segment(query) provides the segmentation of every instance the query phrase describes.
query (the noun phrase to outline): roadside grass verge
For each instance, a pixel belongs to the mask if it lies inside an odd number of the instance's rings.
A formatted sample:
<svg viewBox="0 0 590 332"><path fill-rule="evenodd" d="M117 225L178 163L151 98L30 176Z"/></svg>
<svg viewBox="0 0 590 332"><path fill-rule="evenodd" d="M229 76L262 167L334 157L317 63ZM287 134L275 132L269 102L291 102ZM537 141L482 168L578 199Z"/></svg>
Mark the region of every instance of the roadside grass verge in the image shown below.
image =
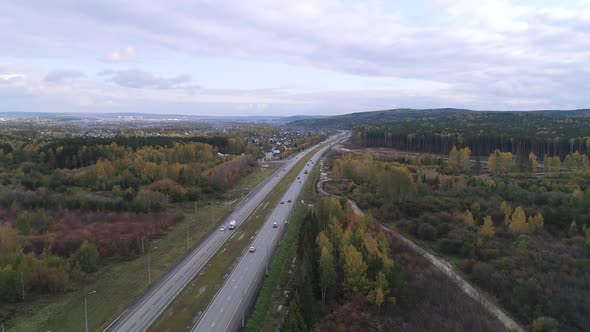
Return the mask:
<svg viewBox="0 0 590 332"><path fill-rule="evenodd" d="M234 233L224 245L205 266L202 271L198 274L152 325L148 331L188 331L197 321L222 285L248 245L253 240L257 233L290 185L295 179L297 175L305 166L309 159L321 146L309 153L296 164L246 220Z"/></svg>
<svg viewBox="0 0 590 332"><path fill-rule="evenodd" d="M282 320L284 310L272 309L285 302L284 291L289 279L289 266L296 254L297 248L297 242L302 222L308 210L307 204L315 201L314 185L319 177L319 166L314 165L307 182L306 182L290 218L289 227L285 235L272 260L268 275L264 280L262 287L259 293L252 313L248 320L245 331L275 331L280 324Z"/></svg>
<svg viewBox="0 0 590 332"><path fill-rule="evenodd" d="M129 303L142 294L147 287L148 274L147 267L147 254L128 260L113 260L100 268L98 272L88 276L87 285L57 296L48 296L32 298L16 307L15 312L14 326L7 331L84 331L84 295L91 291L97 292L88 296L88 312L89 330L95 331L103 329L124 310ZM186 254L186 231L189 226L189 246L193 246L205 235L230 211L230 205L226 202L233 197L228 192L219 199L198 202L196 215L194 209L194 203L188 203L171 208L184 215L184 219L172 227L160 238L145 243L145 249L157 247L151 251L151 271L152 283L172 267ZM241 190L242 185L251 189L271 174L278 166L273 164L261 171L256 171L247 176L235 188ZM239 199L241 196L233 195Z"/></svg>

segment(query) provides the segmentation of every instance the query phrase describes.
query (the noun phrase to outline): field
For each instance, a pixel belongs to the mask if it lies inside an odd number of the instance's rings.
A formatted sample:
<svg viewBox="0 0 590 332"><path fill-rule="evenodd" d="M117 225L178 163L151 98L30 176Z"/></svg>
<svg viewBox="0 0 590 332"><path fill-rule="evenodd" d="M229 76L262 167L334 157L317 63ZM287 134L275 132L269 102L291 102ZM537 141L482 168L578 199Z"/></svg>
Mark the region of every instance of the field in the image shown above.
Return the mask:
<svg viewBox="0 0 590 332"><path fill-rule="evenodd" d="M94 274L84 287L53 297L39 297L28 299L27 302L15 305L9 305L8 309L17 313L14 326L8 331L36 331L45 330L68 331L79 331L84 325L83 303L85 294L91 291L97 292L88 296L89 325L91 330L103 329L113 319L137 296L147 287L147 256L143 255L135 259L109 263ZM163 236L145 245L158 248L151 251L151 270L152 280L156 280L161 275L186 253L186 232L188 224L190 246L194 245L217 224L230 208L228 201L239 198L228 194L220 200L198 201L197 214L194 213L194 204L178 204L175 209L184 215L184 220L174 226ZM257 171L244 178L237 187L253 188L276 169L276 165L271 165L263 171ZM215 218L212 220L213 206Z"/></svg>

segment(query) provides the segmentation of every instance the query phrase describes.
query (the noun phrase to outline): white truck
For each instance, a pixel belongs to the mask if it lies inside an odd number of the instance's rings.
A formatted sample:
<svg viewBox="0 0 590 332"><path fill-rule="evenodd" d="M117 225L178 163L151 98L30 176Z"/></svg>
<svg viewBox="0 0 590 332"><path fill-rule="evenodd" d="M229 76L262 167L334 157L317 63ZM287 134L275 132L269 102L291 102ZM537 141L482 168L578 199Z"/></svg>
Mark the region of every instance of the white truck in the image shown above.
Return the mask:
<svg viewBox="0 0 590 332"><path fill-rule="evenodd" d="M232 230L234 229L236 225L236 221L235 220L231 220L228 226L228 229Z"/></svg>

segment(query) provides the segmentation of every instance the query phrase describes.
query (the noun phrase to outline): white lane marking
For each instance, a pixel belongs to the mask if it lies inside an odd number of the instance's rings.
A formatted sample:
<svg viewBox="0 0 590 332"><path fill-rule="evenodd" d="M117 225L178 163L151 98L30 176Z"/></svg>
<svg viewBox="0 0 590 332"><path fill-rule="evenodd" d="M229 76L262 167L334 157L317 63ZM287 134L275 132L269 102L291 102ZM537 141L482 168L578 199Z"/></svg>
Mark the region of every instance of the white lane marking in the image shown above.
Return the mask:
<svg viewBox="0 0 590 332"><path fill-rule="evenodd" d="M215 326L216 322L213 322L211 325L212 328Z"/></svg>

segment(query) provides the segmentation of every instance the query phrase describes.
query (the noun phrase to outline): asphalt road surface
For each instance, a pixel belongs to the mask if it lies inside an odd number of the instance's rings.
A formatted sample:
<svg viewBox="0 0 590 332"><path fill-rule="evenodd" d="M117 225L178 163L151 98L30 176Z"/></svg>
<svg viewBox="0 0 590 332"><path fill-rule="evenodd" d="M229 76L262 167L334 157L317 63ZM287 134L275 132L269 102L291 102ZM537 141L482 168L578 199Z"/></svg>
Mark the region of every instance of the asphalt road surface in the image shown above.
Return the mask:
<svg viewBox="0 0 590 332"><path fill-rule="evenodd" d="M200 271L212 257L232 235L232 231L227 229L228 223L232 220L236 220L236 227L240 226L300 159L314 149L317 145L295 155L252 191L248 195L220 225L211 233L180 262L165 275L156 282L138 299L133 303L114 321L103 331L145 331ZM293 200L297 197L292 187L289 192ZM221 225L227 226L225 232L218 230ZM288 213L287 207L293 204L283 205L285 213ZM259 256L264 252L259 250L255 256ZM334 137L327 141L334 141ZM286 215L281 219L285 220Z"/></svg>
<svg viewBox="0 0 590 332"><path fill-rule="evenodd" d="M311 171L312 168L324 152L334 144L333 140L330 145L324 147L313 156L308 164L298 175L300 179L296 179L281 199L281 203L276 206L249 247L254 247L254 253L247 249L243 254L241 259L205 311L192 331L212 332L217 331L236 331L240 329L247 318L248 310L255 302L258 291L267 272L268 265L283 233L288 226L287 222L290 213L309 175L305 174L305 170ZM273 223L277 223L278 227L273 227Z"/></svg>

